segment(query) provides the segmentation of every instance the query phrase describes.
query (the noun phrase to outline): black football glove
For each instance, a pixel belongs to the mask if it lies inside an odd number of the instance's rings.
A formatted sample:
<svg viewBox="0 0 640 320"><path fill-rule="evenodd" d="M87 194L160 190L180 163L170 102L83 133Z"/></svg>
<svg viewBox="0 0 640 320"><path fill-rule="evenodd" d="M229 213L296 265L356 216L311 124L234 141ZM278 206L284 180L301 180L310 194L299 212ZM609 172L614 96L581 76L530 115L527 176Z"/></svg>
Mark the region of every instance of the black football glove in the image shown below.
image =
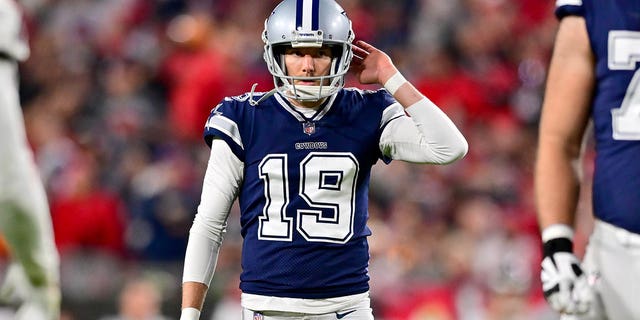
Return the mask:
<svg viewBox="0 0 640 320"><path fill-rule="evenodd" d="M572 248L573 244L571 238L573 232L569 232L567 237L559 237L548 239L544 242L544 257L541 264L542 268L541 273L541 277L544 295L551 308L561 313L570 314L580 314L585 313L589 310L593 297L592 289L588 284L587 277L580 266L580 262L574 254ZM554 225L548 228L565 228L571 231L567 226Z"/></svg>

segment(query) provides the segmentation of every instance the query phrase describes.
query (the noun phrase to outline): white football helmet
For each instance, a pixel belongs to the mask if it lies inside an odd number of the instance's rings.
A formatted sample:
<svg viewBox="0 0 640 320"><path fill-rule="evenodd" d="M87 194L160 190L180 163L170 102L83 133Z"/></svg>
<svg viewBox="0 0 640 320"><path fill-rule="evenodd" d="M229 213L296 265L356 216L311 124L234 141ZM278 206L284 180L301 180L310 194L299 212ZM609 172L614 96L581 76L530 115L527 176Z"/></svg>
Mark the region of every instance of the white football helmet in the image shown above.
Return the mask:
<svg viewBox="0 0 640 320"><path fill-rule="evenodd" d="M355 36L350 21L342 7L333 0L284 0L277 6L266 20L262 38L265 44L264 49L264 59L273 78L275 87L283 96L302 101L317 101L334 94L344 86L344 76L348 72L353 54L351 50L352 42ZM300 77L288 76L284 62L284 50L289 47L321 47L328 46L332 49L333 55L330 74L325 76ZM311 86L295 85L294 80L316 81L320 80L320 86Z"/></svg>

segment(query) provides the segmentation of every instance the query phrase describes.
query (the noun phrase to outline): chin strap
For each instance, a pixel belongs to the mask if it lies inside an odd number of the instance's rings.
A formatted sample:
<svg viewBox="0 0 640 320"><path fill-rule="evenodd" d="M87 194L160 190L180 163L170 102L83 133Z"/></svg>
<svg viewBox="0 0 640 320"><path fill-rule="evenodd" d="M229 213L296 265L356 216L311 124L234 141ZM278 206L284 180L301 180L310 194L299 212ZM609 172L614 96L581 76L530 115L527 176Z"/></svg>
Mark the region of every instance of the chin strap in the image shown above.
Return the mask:
<svg viewBox="0 0 640 320"><path fill-rule="evenodd" d="M259 104L259 103L263 101L277 92L277 89L275 88L269 91L257 100L254 100L253 97L255 92L256 86L257 88L258 83L254 83L252 86L249 96L248 100L251 106L255 106Z"/></svg>
<svg viewBox="0 0 640 320"><path fill-rule="evenodd" d="M291 87L289 91L294 93L294 98L303 101L316 101L321 100L335 93L336 89L328 86L304 85L296 85Z"/></svg>
<svg viewBox="0 0 640 320"><path fill-rule="evenodd" d="M286 97L297 100L302 101L315 101L322 100L327 97L322 95L323 92L327 92L332 93L329 95L335 94L336 88L325 86L303 85L296 85L291 87L287 92L294 92L294 94L283 93ZM253 97L258 83L254 83L251 89L248 100L251 106L255 106L257 105L279 91L279 89L275 88L267 92L261 97L257 101Z"/></svg>

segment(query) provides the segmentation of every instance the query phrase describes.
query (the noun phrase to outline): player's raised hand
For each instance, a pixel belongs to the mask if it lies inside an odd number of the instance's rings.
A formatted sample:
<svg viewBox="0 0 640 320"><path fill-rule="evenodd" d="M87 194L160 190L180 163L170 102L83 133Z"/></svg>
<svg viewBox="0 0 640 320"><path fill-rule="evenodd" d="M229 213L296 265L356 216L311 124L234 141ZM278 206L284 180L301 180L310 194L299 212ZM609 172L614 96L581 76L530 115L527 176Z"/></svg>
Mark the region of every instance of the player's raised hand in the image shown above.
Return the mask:
<svg viewBox="0 0 640 320"><path fill-rule="evenodd" d="M360 40L354 44L352 48L354 55L351 65L351 69L355 72L360 83L365 84L373 84L377 83L382 85L398 71L391 59L387 54L364 41Z"/></svg>

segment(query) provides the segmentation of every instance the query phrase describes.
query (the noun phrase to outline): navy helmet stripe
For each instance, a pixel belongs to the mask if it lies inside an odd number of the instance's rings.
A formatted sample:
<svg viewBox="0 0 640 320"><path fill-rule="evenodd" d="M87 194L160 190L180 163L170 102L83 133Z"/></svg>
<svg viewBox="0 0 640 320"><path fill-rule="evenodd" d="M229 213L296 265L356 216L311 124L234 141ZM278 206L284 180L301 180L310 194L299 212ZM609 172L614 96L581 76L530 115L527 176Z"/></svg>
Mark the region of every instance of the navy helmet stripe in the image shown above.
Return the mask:
<svg viewBox="0 0 640 320"><path fill-rule="evenodd" d="M319 0L296 0L296 28L304 30L319 30Z"/></svg>
<svg viewBox="0 0 640 320"><path fill-rule="evenodd" d="M318 30L319 28L319 0L313 0L312 7L312 30Z"/></svg>
<svg viewBox="0 0 640 320"><path fill-rule="evenodd" d="M300 0L296 1L296 29L300 29L302 26L302 12L304 4L304 0Z"/></svg>
<svg viewBox="0 0 640 320"><path fill-rule="evenodd" d="M303 24L303 14L304 0L297 0L296 7L296 29L301 29L301 28Z"/></svg>

